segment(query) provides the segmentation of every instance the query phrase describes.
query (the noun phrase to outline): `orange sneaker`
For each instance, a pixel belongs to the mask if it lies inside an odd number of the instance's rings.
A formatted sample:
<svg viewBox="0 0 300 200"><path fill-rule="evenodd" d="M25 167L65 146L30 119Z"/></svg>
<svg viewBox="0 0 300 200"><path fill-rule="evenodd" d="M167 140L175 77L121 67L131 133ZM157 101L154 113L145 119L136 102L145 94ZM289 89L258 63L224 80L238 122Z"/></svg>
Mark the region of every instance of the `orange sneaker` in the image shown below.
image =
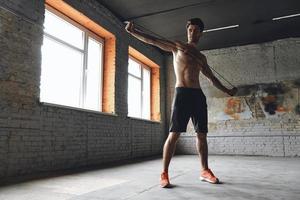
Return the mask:
<svg viewBox="0 0 300 200"><path fill-rule="evenodd" d="M200 176L200 180L205 181L210 183L215 184L219 183L219 180L213 173L210 169L207 169L202 171Z"/></svg>
<svg viewBox="0 0 300 200"><path fill-rule="evenodd" d="M160 184L162 188L165 188L170 186L170 184L168 174L167 172L162 172L161 175L160 180Z"/></svg>

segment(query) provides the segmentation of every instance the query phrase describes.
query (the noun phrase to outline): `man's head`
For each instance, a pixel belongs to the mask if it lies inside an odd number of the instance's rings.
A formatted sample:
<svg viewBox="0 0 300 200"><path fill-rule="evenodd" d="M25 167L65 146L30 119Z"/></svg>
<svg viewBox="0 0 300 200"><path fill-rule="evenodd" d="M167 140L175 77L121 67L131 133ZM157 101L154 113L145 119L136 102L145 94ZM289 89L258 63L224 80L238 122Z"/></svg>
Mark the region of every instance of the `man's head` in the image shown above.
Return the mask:
<svg viewBox="0 0 300 200"><path fill-rule="evenodd" d="M191 43L189 42L197 43L201 36L204 29L204 25L203 21L199 18L192 18L187 21L186 29L187 29L188 42Z"/></svg>

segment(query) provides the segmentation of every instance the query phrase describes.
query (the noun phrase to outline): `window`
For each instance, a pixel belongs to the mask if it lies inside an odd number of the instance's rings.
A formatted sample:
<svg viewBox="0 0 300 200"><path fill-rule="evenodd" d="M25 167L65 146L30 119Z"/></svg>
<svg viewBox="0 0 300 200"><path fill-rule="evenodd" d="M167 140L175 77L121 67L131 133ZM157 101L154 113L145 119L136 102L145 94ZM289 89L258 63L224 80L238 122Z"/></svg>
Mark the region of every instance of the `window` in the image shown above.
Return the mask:
<svg viewBox="0 0 300 200"><path fill-rule="evenodd" d="M151 74L151 69L142 63L131 57L129 58L128 73L128 116L146 119L150 119L150 104L151 96L150 94L151 90L150 86Z"/></svg>
<svg viewBox="0 0 300 200"><path fill-rule="evenodd" d="M42 63L40 93L40 98L42 102L50 103L98 111L102 111L102 91L103 83L102 79L103 69L103 39L76 23L57 11L48 6L45 12L44 33L44 39L42 49Z"/></svg>
<svg viewBox="0 0 300 200"><path fill-rule="evenodd" d="M140 52L133 47L129 46L128 50L129 54L128 77L128 116L147 119L154 121L161 122L160 103L160 66Z"/></svg>

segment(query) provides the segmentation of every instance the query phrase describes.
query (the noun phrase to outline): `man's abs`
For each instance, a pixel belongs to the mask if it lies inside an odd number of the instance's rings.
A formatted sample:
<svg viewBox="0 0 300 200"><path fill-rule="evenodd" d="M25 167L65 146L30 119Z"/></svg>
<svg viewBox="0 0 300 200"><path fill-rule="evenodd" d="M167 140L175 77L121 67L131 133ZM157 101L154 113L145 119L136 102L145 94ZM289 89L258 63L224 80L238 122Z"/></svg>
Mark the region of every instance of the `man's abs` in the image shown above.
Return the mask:
<svg viewBox="0 0 300 200"><path fill-rule="evenodd" d="M176 83L175 87L179 87L196 88L200 88L199 77L200 70L199 65L195 60L194 58L180 51L179 51L173 55L174 57L174 69L176 77Z"/></svg>
<svg viewBox="0 0 300 200"><path fill-rule="evenodd" d="M196 88L200 88L199 77L199 70L191 68L192 67L186 66L175 66L175 70L176 82L175 87L179 87Z"/></svg>

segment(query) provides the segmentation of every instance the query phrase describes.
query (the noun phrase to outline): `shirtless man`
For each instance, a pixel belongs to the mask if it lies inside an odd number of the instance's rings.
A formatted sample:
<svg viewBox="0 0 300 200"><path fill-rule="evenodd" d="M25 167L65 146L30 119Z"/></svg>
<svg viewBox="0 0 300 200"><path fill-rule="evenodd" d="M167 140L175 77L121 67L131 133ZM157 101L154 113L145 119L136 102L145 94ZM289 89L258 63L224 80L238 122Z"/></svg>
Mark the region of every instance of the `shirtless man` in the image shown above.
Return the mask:
<svg viewBox="0 0 300 200"><path fill-rule="evenodd" d="M200 175L200 179L211 183L218 183L219 181L208 166L207 127L207 109L206 98L201 89L199 81L199 73L201 72L212 82L215 87L232 96L237 92L237 88L227 89L213 74L208 64L205 56L196 49L196 46L204 30L204 25L201 19L197 18L193 18L188 21L186 26L188 43L186 43L158 38L143 32L135 28L132 22L128 22L125 28L131 35L144 42L155 46L167 52L172 52L174 69L176 77L175 92L172 105L172 111L170 119L170 132L163 148L163 168L160 179L161 187L169 187L170 183L168 174L168 170L171 159L175 151L176 144L181 132L186 132L186 126L191 116L197 137L197 141L196 144L201 163L202 169Z"/></svg>

